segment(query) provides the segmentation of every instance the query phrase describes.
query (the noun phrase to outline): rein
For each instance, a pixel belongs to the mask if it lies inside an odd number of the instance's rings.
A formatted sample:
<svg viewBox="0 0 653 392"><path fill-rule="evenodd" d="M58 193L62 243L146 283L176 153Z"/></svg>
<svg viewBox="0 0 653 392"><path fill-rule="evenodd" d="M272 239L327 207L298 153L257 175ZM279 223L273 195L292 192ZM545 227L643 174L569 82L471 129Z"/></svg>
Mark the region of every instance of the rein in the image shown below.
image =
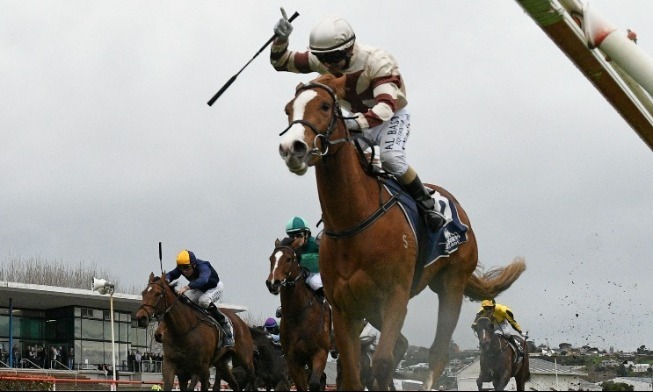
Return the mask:
<svg viewBox="0 0 653 392"><path fill-rule="evenodd" d="M309 154L322 157L328 154L329 146L354 140L349 136L349 130L345 127L347 135L343 138L331 140L331 137L335 131L338 119L347 119L342 114L337 95L332 88L324 84L318 83L309 83L298 88L295 96L305 90L318 88L324 90L329 94L333 101L331 119L324 133L321 133L315 125L303 119L293 120L286 129L279 134L280 137L287 132L294 124L301 124L306 126L314 132L316 136L313 143L313 147ZM399 201L396 195L392 195L390 199L384 203L381 203L378 209L365 219L353 227L342 231L324 230L324 235L331 238L338 239L344 239L355 235L365 230L375 222ZM318 140L322 140L322 144L325 146L324 151L320 151L317 144Z"/></svg>
<svg viewBox="0 0 653 392"><path fill-rule="evenodd" d="M336 94L329 86L319 83L309 83L298 88L295 95L296 96L301 92L305 90L317 88L323 89L329 94L333 101L332 110L332 117L324 133L320 132L315 125L303 119L294 120L278 135L281 136L284 134L295 124L301 124L307 126L315 133L316 137L313 143L313 148L310 152L311 155L322 157L328 154L330 145L332 145L354 140L349 136L349 132L347 129L347 136L339 139L331 140L331 135L334 133L336 125L338 119L344 119L349 118L343 116ZM320 139L325 147L323 152L318 148L317 143Z"/></svg>
<svg viewBox="0 0 653 392"><path fill-rule="evenodd" d="M488 349L483 349L482 345L481 350L486 356L491 357L495 357L501 355L509 346L506 340L505 345L501 342L507 339L502 336L495 334L494 331L489 331L485 327L482 332L491 334L492 338L490 340ZM490 325L494 325L491 319L484 317L480 317L477 322L483 319L488 320ZM492 343L496 340L498 343L498 348L494 347ZM476 330L477 334L478 336L478 332Z"/></svg>
<svg viewBox="0 0 653 392"><path fill-rule="evenodd" d="M297 281L303 276L301 272L293 279L289 280L291 275L292 271L290 271L286 274L286 278L282 281L281 280L281 285L285 287L294 287ZM298 258L296 251L290 246L283 245L281 246L275 247L273 253L279 250L285 249L290 251L292 254L292 260L299 265Z"/></svg>
<svg viewBox="0 0 653 392"><path fill-rule="evenodd" d="M297 264L300 269L300 273L296 277L289 280L291 275L292 271L290 271L286 274L286 278L280 283L284 287L292 288L296 286L297 281L303 278L303 273L299 264L297 253L292 247L285 245L281 246L275 247L274 252L278 250L286 249L292 253L292 262ZM303 306L303 307L296 312L292 312L292 314L297 315L302 315L315 303L313 295L310 295L308 300ZM285 310L283 314L287 314Z"/></svg>
<svg viewBox="0 0 653 392"><path fill-rule="evenodd" d="M153 305L142 303L138 310L143 309L148 316L148 319L158 321L164 317L172 308L179 300L178 296L168 307L167 299L165 293L162 293L157 302ZM161 314L157 313L157 309L162 299L164 300L164 304L166 308ZM147 287L154 285L159 286L165 292L165 287L161 284L157 282L150 282ZM145 308L150 308L153 310L152 314Z"/></svg>
<svg viewBox="0 0 653 392"><path fill-rule="evenodd" d="M154 285L159 286L164 292L159 298L157 302L153 305L147 304L141 304L140 309L142 308L148 316L148 319L152 320L156 320L158 322L165 318L165 317L170 311L177 303L181 302L180 296L176 296L175 300L168 306L167 299L165 293L166 289L161 283L157 282L150 282L147 287ZM193 325L186 331L176 336L182 337L187 335L195 329L203 322L212 325L202 318L198 316L198 322ZM158 313L157 310L162 299L164 300L164 304L166 308L162 313ZM145 308L150 308L153 310L152 314Z"/></svg>

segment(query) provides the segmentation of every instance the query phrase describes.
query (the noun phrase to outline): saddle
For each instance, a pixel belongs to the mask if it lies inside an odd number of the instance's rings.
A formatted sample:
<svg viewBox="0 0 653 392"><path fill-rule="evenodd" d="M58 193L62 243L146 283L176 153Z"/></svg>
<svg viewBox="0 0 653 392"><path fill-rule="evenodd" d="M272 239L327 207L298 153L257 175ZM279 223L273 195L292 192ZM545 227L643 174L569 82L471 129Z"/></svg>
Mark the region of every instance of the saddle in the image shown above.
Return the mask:
<svg viewBox="0 0 653 392"><path fill-rule="evenodd" d="M226 339L226 332L220 324L213 316L209 310L202 307L198 305L191 300L183 295L179 297L180 300L206 317L203 321L208 321L208 323L218 330L223 332L222 336L222 340L218 343L218 347L224 346L224 339ZM233 325L230 319L225 316L225 320L231 325L233 332Z"/></svg>
<svg viewBox="0 0 653 392"><path fill-rule="evenodd" d="M525 354L517 345L522 343L521 342L521 338L518 337L513 335L513 339L507 336L503 335L501 335L506 341L511 349L512 349L515 355L513 362L515 364L521 361L523 358Z"/></svg>

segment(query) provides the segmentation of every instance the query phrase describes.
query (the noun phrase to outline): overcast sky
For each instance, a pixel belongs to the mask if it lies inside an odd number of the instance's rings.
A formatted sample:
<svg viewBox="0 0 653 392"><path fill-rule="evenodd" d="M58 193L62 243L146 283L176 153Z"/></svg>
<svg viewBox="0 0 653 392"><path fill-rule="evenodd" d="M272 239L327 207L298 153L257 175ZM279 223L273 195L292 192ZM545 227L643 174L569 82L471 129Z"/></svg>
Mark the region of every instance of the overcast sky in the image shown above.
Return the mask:
<svg viewBox="0 0 653 392"><path fill-rule="evenodd" d="M264 283L275 238L283 237L285 223L296 213L315 225L321 218L313 168L303 178L289 173L276 150L287 121L283 111L297 84L315 76L274 72L266 51L256 58L212 108L205 102L256 53L271 35L282 4L290 14L299 11L290 47L306 49L310 28L328 14L340 14L351 22L361 43L383 47L397 57L407 88L413 127L406 154L423 179L444 186L456 196L469 215L478 239L480 262L487 267L506 265L516 256L525 256L528 271L497 300L510 306L534 342L632 350L643 344L653 347L653 285L653 153L515 1L347 1L274 3L267 1L47 1L7 0L0 2L0 261L35 257L51 261L96 263L120 277L122 286L144 288L150 272L159 273L158 242L163 242L164 270L172 269L176 253L186 247L214 264L225 284L225 302L249 306L251 318L261 320L273 314L280 299L268 293ZM640 47L653 56L653 3L648 0L596 0L590 3L621 29L631 28L638 33ZM435 334L437 295L427 290L412 300L403 331L413 345L430 346ZM479 305L466 300L453 339L464 348L477 347L470 325Z"/></svg>

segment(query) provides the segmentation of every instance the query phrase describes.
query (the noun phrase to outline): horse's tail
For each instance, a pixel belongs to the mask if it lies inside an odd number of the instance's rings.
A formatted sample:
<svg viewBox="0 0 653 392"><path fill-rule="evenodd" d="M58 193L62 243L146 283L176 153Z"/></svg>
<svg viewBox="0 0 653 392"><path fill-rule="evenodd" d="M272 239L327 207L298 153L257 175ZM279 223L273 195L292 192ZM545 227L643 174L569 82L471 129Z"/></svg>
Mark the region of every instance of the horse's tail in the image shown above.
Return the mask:
<svg viewBox="0 0 653 392"><path fill-rule="evenodd" d="M478 268L470 277L465 288L464 295L473 301L481 301L487 299L493 299L512 285L526 269L525 260L521 257L517 257L507 266L490 270L484 273Z"/></svg>

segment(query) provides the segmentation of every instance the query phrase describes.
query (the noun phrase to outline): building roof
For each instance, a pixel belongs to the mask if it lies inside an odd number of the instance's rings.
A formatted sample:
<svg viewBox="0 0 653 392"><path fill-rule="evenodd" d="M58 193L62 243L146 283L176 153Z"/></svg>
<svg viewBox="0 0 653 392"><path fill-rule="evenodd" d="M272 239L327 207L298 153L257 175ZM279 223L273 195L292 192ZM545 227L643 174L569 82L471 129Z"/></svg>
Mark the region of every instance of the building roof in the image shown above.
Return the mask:
<svg viewBox="0 0 653 392"><path fill-rule="evenodd" d="M566 366L538 358L530 357L529 360L529 366L531 373L536 374L555 374L564 375L583 376L587 376L587 373L582 372L578 370L572 366Z"/></svg>
<svg viewBox="0 0 653 392"><path fill-rule="evenodd" d="M0 307L8 308L10 299L14 308L41 310L70 306L79 306L103 309L109 308L109 296L91 290L60 287L0 281ZM141 304L141 295L113 293L113 305L115 311L136 313ZM237 312L248 311L246 306L220 303L220 307L231 309Z"/></svg>

